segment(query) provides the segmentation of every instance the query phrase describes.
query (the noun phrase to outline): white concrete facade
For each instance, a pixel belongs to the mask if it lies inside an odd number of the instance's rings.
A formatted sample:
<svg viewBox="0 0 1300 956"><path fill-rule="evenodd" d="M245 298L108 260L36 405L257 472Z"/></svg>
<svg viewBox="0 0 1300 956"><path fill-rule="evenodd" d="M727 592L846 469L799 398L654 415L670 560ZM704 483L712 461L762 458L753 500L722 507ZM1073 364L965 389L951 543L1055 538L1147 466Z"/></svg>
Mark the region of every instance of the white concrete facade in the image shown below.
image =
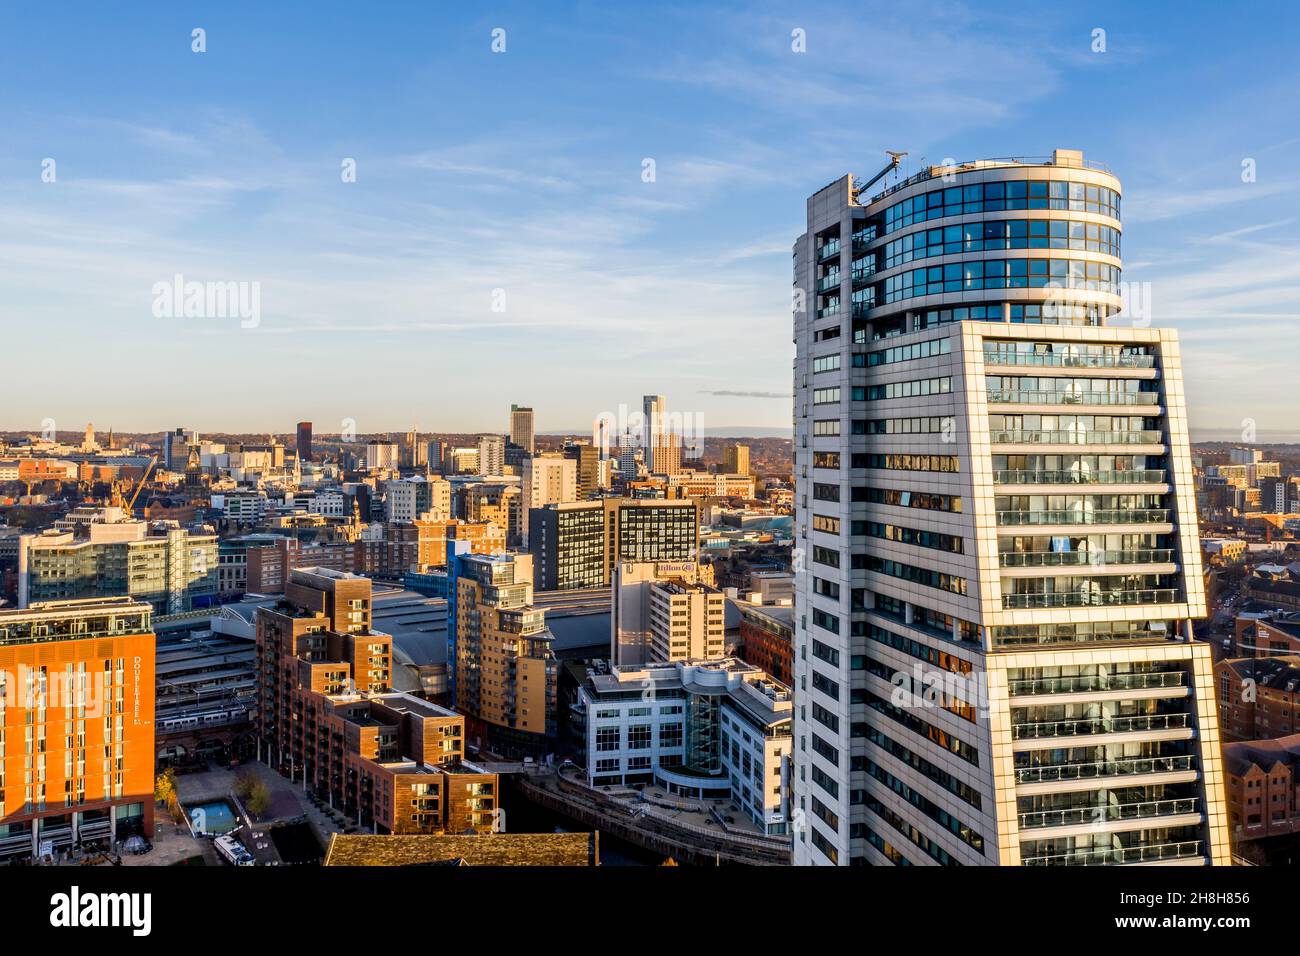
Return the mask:
<svg viewBox="0 0 1300 956"><path fill-rule="evenodd" d="M987 162L932 168L868 202L847 176L809 198L807 231L794 248L795 326L796 609L795 614L795 862L801 864L943 865L1218 864L1229 860L1209 647L1191 641L1190 621L1206 614L1179 347L1175 333L1120 318L1119 181L1071 151L1058 151L1049 160Z"/></svg>

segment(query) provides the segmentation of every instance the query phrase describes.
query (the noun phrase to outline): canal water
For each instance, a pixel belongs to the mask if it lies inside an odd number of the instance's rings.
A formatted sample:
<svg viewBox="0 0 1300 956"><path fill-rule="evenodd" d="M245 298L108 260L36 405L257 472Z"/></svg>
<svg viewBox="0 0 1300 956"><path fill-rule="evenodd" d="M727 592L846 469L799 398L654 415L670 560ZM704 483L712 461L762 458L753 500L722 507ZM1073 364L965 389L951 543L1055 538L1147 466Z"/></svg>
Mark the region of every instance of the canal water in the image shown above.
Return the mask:
<svg viewBox="0 0 1300 956"><path fill-rule="evenodd" d="M516 788L511 788L506 791L509 800L505 804L507 827L511 832L540 833L556 832L557 828L567 832L589 832L591 828L578 821L526 800ZM664 863L665 857L602 832L599 837L599 852L601 864L605 866L656 866Z"/></svg>

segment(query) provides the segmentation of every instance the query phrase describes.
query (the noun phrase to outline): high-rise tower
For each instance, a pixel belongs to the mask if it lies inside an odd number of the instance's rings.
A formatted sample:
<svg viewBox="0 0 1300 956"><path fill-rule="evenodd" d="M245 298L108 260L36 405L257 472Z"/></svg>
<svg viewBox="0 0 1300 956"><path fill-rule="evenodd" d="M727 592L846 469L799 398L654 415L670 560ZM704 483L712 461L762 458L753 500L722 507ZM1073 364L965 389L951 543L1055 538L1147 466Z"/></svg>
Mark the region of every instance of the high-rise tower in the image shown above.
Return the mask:
<svg viewBox="0 0 1300 956"><path fill-rule="evenodd" d="M803 864L1227 864L1229 851L1209 646L1192 640L1191 621L1206 614L1178 340L1171 330L1148 328L1135 294L1121 316L1120 182L1076 151L1058 150L1048 159L982 161L927 169L871 198L846 175L809 198L807 231L794 246L795 315L796 621L795 862Z"/></svg>
<svg viewBox="0 0 1300 956"><path fill-rule="evenodd" d="M509 437L510 442L524 449L526 453L531 455L535 448L535 421L533 408L511 404Z"/></svg>

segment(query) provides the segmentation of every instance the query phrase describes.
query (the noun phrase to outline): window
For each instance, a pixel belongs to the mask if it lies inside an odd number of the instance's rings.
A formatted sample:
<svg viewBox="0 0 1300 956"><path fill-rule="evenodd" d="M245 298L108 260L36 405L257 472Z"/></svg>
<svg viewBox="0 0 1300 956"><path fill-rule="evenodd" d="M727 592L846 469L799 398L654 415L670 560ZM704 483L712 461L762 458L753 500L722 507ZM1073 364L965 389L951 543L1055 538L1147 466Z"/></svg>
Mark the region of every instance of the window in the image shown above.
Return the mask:
<svg viewBox="0 0 1300 956"><path fill-rule="evenodd" d="M620 729L617 727L599 727L596 732L596 747L597 751L605 751L618 750L620 747Z"/></svg>

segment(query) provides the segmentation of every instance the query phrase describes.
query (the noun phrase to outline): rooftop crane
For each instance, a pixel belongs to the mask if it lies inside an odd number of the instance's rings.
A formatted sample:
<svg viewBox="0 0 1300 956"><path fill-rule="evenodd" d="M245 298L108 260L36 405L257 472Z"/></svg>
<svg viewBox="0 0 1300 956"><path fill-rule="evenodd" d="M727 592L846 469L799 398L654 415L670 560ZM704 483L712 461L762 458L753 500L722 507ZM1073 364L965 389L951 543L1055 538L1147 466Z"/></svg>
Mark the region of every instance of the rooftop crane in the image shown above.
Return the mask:
<svg viewBox="0 0 1300 956"><path fill-rule="evenodd" d="M909 154L905 151L896 151L886 150L887 155L891 157L890 162L869 180L864 183L854 185L854 198L867 190L887 174L899 167L901 158Z"/></svg>

